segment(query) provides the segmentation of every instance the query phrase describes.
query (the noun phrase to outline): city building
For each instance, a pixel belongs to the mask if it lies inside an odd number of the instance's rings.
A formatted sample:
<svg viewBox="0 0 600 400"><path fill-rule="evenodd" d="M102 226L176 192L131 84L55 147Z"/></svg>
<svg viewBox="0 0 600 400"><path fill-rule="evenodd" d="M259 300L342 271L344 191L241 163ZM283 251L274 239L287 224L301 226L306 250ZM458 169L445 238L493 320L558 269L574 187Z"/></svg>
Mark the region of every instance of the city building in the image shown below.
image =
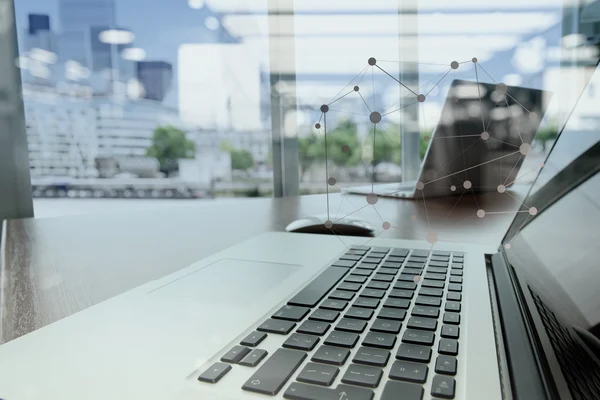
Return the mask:
<svg viewBox="0 0 600 400"><path fill-rule="evenodd" d="M144 89L144 98L158 101L162 101L171 87L172 81L172 65L164 61L141 61L137 63L137 78Z"/></svg>
<svg viewBox="0 0 600 400"><path fill-rule="evenodd" d="M56 53L56 38L54 34L51 30L50 17L44 14L28 14L28 27L26 31L26 39L25 52L35 48L41 49L50 52Z"/></svg>

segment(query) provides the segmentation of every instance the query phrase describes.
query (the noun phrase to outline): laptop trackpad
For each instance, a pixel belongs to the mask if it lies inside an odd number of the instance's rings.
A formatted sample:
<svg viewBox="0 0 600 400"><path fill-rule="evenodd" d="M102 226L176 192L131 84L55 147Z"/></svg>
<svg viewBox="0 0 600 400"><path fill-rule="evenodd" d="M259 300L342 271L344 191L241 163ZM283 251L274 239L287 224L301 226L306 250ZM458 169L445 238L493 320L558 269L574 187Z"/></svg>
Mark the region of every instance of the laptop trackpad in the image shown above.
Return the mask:
<svg viewBox="0 0 600 400"><path fill-rule="evenodd" d="M186 302L193 302L214 307L225 306L233 306L239 309L258 301L272 289L274 289L289 276L297 272L302 265L272 263L248 260L230 259L223 259L173 281L149 293L152 296L164 296L172 300L178 299Z"/></svg>

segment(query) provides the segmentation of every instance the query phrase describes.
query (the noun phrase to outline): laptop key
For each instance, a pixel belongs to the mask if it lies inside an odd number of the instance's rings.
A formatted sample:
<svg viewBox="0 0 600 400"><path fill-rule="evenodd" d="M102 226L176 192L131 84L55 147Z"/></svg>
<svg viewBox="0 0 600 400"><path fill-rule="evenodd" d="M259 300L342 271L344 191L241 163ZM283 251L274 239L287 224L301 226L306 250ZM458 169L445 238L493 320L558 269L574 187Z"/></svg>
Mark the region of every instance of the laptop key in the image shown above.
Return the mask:
<svg viewBox="0 0 600 400"><path fill-rule="evenodd" d="M278 348L244 384L241 389L245 390L270 395L276 395L301 364L306 357L306 353L300 351L282 348Z"/></svg>
<svg viewBox="0 0 600 400"><path fill-rule="evenodd" d="M410 301L405 299L389 298L388 298L383 305L383 307L394 308L398 308L405 309L409 308L410 304Z"/></svg>
<svg viewBox="0 0 600 400"><path fill-rule="evenodd" d="M450 273L453 276L463 276L463 271L459 269L452 269Z"/></svg>
<svg viewBox="0 0 600 400"><path fill-rule="evenodd" d="M402 325L401 322L392 320L385 319L381 319L377 318L373 323L370 329L371 331L398 334L400 331Z"/></svg>
<svg viewBox="0 0 600 400"><path fill-rule="evenodd" d="M370 270L374 270L378 267L377 264L363 263L362 262L358 264L356 268Z"/></svg>
<svg viewBox="0 0 600 400"><path fill-rule="evenodd" d="M277 319L281 319L293 321L299 321L303 319L307 315L310 310L309 308L296 306L285 305L279 309L276 313L272 315L272 318Z"/></svg>
<svg viewBox="0 0 600 400"><path fill-rule="evenodd" d="M406 311L402 309L384 308L378 313L377 317L382 319L386 319L398 321L402 321L404 320L406 315Z"/></svg>
<svg viewBox="0 0 600 400"><path fill-rule="evenodd" d="M348 273L348 269L334 266L328 268L292 298L288 303L290 305L295 305L299 306L312 307L316 306L335 285Z"/></svg>
<svg viewBox="0 0 600 400"><path fill-rule="evenodd" d="M446 267L450 264L449 263L448 261L442 261L432 260L429 262L429 266L436 267Z"/></svg>
<svg viewBox="0 0 600 400"><path fill-rule="evenodd" d="M353 304L353 306L368 308L370 308L374 309L378 307L380 302L378 299L369 298L363 297L358 297L356 301Z"/></svg>
<svg viewBox="0 0 600 400"><path fill-rule="evenodd" d="M418 268L405 268L402 270L402 274L417 275L421 275L423 270Z"/></svg>
<svg viewBox="0 0 600 400"><path fill-rule="evenodd" d="M339 290L343 290L348 291L355 292L361 289L362 285L355 283L345 282L343 282L339 284L337 288Z"/></svg>
<svg viewBox="0 0 600 400"><path fill-rule="evenodd" d="M322 303L319 308L340 311L344 309L347 306L348 302L342 300L330 299L329 298L325 300Z"/></svg>
<svg viewBox="0 0 600 400"><path fill-rule="evenodd" d="M331 325L329 323L317 321L307 320L299 326L296 332L301 333L312 335L322 336L327 332Z"/></svg>
<svg viewBox="0 0 600 400"><path fill-rule="evenodd" d="M451 301L447 301L445 305L445 310L447 311L451 311L460 312L461 308L461 303L459 302Z"/></svg>
<svg viewBox="0 0 600 400"><path fill-rule="evenodd" d="M446 268L438 267L433 267L429 266L431 267L427 268L427 272L434 273L446 274L447 273L447 269Z"/></svg>
<svg viewBox="0 0 600 400"><path fill-rule="evenodd" d="M385 261L381 266L385 268L389 268L398 270L399 269L401 268L402 264L403 263L397 262L391 262L388 260L389 261Z"/></svg>
<svg viewBox="0 0 600 400"><path fill-rule="evenodd" d="M410 328L428 330L435 331L437 328L437 320L432 318L420 317L410 317L408 321L407 327Z"/></svg>
<svg viewBox="0 0 600 400"><path fill-rule="evenodd" d="M441 281L445 281L446 280L446 276L445 274L427 273L424 275L424 279L431 280Z"/></svg>
<svg viewBox="0 0 600 400"><path fill-rule="evenodd" d="M376 281L371 280L367 285L366 287L372 289L386 290L389 288L390 284L386 282Z"/></svg>
<svg viewBox="0 0 600 400"><path fill-rule="evenodd" d="M350 260L340 259L333 263L332 266L349 268L353 267L356 263L356 261Z"/></svg>
<svg viewBox="0 0 600 400"><path fill-rule="evenodd" d="M459 344L457 340L441 338L439 342L438 348L438 352L441 354L450 355L454 355L454 356L458 354L458 348Z"/></svg>
<svg viewBox="0 0 600 400"><path fill-rule="evenodd" d="M426 381L428 372L428 366L424 364L407 361L395 361L392 365L392 367L389 374L389 378L393 379L419 383L423 383Z"/></svg>
<svg viewBox="0 0 600 400"><path fill-rule="evenodd" d="M381 267L377 272L380 274L390 275L395 276L398 272L398 270L397 269Z"/></svg>
<svg viewBox="0 0 600 400"><path fill-rule="evenodd" d="M459 276L451 276L450 279L450 283L457 283L462 284L463 282L463 278Z"/></svg>
<svg viewBox="0 0 600 400"><path fill-rule="evenodd" d="M435 338L434 332L421 330L411 329L406 329L403 335L402 342L406 343L426 345L430 346L433 345Z"/></svg>
<svg viewBox="0 0 600 400"><path fill-rule="evenodd" d="M283 343L282 347L288 348L305 351L311 351L316 345L320 340L320 338L316 336L304 334L294 333Z"/></svg>
<svg viewBox="0 0 600 400"><path fill-rule="evenodd" d="M451 325L443 325L442 328L441 332L441 336L444 338L457 339L459 338L459 329L461 329L457 326Z"/></svg>
<svg viewBox="0 0 600 400"><path fill-rule="evenodd" d="M448 287L448 290L452 292L461 292L462 290L462 284L450 283Z"/></svg>
<svg viewBox="0 0 600 400"><path fill-rule="evenodd" d="M338 323L334 329L337 330L342 331L362 333L365 330L367 323L366 321L349 318L342 318Z"/></svg>
<svg viewBox="0 0 600 400"><path fill-rule="evenodd" d="M202 373L198 378L199 381L210 383L216 383L232 369L232 365L220 362L216 362Z"/></svg>
<svg viewBox="0 0 600 400"><path fill-rule="evenodd" d="M398 400L401 393L401 400L422 400L423 396L424 390L422 386L410 383L395 381L388 381L385 385L382 395L381 400Z"/></svg>
<svg viewBox="0 0 600 400"><path fill-rule="evenodd" d="M336 311L327 310L323 309L317 309L309 316L309 320L315 320L328 322L332 322L336 320L340 313Z"/></svg>
<svg viewBox="0 0 600 400"><path fill-rule="evenodd" d="M391 251L390 255L402 257L407 257L410 251L411 250L406 249L398 248L393 248Z"/></svg>
<svg viewBox="0 0 600 400"><path fill-rule="evenodd" d="M263 332L259 332L255 331L246 336L240 343L241 345L251 347L255 347L263 341L267 336L267 334Z"/></svg>
<svg viewBox="0 0 600 400"><path fill-rule="evenodd" d="M349 350L337 347L333 347L325 345L321 345L314 354L311 359L312 361L335 365L341 366L345 363L350 354Z"/></svg>
<svg viewBox="0 0 600 400"><path fill-rule="evenodd" d="M370 309L359 307L350 307L350 309L345 313L344 317L357 319L364 320L369 320L372 316L374 312L372 309Z"/></svg>
<svg viewBox="0 0 600 400"><path fill-rule="evenodd" d="M373 272L373 270L368 269L364 269L360 268L362 269L356 269L352 271L352 275L362 276L366 277L370 276Z"/></svg>
<svg viewBox="0 0 600 400"><path fill-rule="evenodd" d="M339 369L336 367L310 362L308 362L298 375L297 380L303 382L319 385L326 386L331 386L339 372Z"/></svg>
<svg viewBox="0 0 600 400"><path fill-rule="evenodd" d="M401 273L398 277L397 279L398 281L407 282L412 282L414 283L415 276L414 275Z"/></svg>
<svg viewBox="0 0 600 400"><path fill-rule="evenodd" d="M435 366L435 372L444 374L449 375L456 375L457 369L457 359L454 357L446 355L438 355Z"/></svg>
<svg viewBox="0 0 600 400"><path fill-rule="evenodd" d="M369 254L367 257L362 260L362 263L374 264L378 264L381 262L381 258L377 258L369 257Z"/></svg>
<svg viewBox="0 0 600 400"><path fill-rule="evenodd" d="M339 290L334 290L329 296L329 298L343 300L350 300L355 296L354 292Z"/></svg>
<svg viewBox="0 0 600 400"><path fill-rule="evenodd" d="M396 335L384 333L372 332L368 332L364 339L362 343L365 346L376 347L378 348L391 349L394 347L396 340Z"/></svg>
<svg viewBox="0 0 600 400"><path fill-rule="evenodd" d="M279 334L287 335L296 325L296 323L291 321L271 319L268 319L260 325L257 329L258 331Z"/></svg>
<svg viewBox="0 0 600 400"><path fill-rule="evenodd" d="M431 251L425 250L412 250L411 257L415 256L416 257L423 257L427 258L429 256L430 252Z"/></svg>
<svg viewBox="0 0 600 400"><path fill-rule="evenodd" d="M239 365L254 367L258 365L262 359L266 357L268 353L266 350L260 349L253 349L250 353L245 356L239 363Z"/></svg>
<svg viewBox="0 0 600 400"><path fill-rule="evenodd" d="M401 343L398 349L395 357L400 360L417 361L427 363L430 361L432 352L431 348L424 346L406 343Z"/></svg>
<svg viewBox="0 0 600 400"><path fill-rule="evenodd" d="M324 342L326 344L332 346L336 346L348 348L353 348L356 344L359 338L359 334L348 332L332 331L329 335Z"/></svg>
<svg viewBox="0 0 600 400"><path fill-rule="evenodd" d="M412 290L394 289L390 292L389 297L393 298L397 298L412 299L414 293Z"/></svg>
<svg viewBox="0 0 600 400"><path fill-rule="evenodd" d="M383 375L383 371L379 368L372 367L355 364L350 364L346 372L341 380L343 383L374 388L378 386L381 379Z"/></svg>
<svg viewBox="0 0 600 400"><path fill-rule="evenodd" d="M440 256L449 257L451 254L451 252L447 251L435 251L431 254L434 256Z"/></svg>
<svg viewBox="0 0 600 400"><path fill-rule="evenodd" d="M379 299L383 298L386 292L385 290L376 289L372 289L366 288L360 294L360 296Z"/></svg>
<svg viewBox="0 0 600 400"><path fill-rule="evenodd" d="M424 305L436 307L440 307L441 305L441 299L436 297L426 296L418 296L415 302L415 304L420 305Z"/></svg>
<svg viewBox="0 0 600 400"><path fill-rule="evenodd" d="M435 307L425 306L415 305L412 310L411 315L416 316L422 316L426 317L437 318L439 315L439 308Z"/></svg>
<svg viewBox="0 0 600 400"><path fill-rule="evenodd" d="M220 361L230 363L236 364L246 356L250 351L250 349L246 347L237 345L235 346L221 357Z"/></svg>
<svg viewBox="0 0 600 400"><path fill-rule="evenodd" d="M372 400L374 397L374 393L372 390L343 384L338 385L335 389L305 384L303 383L293 382L284 393L284 398L292 400L319 400L323 399L328 400L337 400L341 399L356 400ZM342 398L340 393L345 393Z"/></svg>
<svg viewBox="0 0 600 400"><path fill-rule="evenodd" d="M367 279L367 277L366 276L352 275L353 274L350 275L344 279L344 282L354 283L358 283L360 284L364 283Z"/></svg>
<svg viewBox="0 0 600 400"><path fill-rule="evenodd" d="M387 282L391 282L393 281L395 277L391 275L388 275L376 273L372 278L372 280L379 281Z"/></svg>
<svg viewBox="0 0 600 400"><path fill-rule="evenodd" d="M432 382L431 391L431 395L442 398L453 399L455 395L455 382L454 378L446 376L439 375L435 375Z"/></svg>
<svg viewBox="0 0 600 400"><path fill-rule="evenodd" d="M412 290L416 289L416 285L417 286L411 278L411 282L399 281L397 281L394 285L394 289L399 289Z"/></svg>
<svg viewBox="0 0 600 400"><path fill-rule="evenodd" d="M443 295L443 290L441 289L424 287L420 289L419 294L420 295L438 297L442 297Z"/></svg>
<svg viewBox="0 0 600 400"><path fill-rule="evenodd" d="M443 323L455 324L459 324L460 322L460 314L452 312L445 312L443 318Z"/></svg>
<svg viewBox="0 0 600 400"><path fill-rule="evenodd" d="M360 347L357 351L352 361L355 363L368 365L382 367L386 366L388 361L390 357L390 352L386 350L382 349L366 347Z"/></svg>
<svg viewBox="0 0 600 400"><path fill-rule="evenodd" d="M445 282L443 281L432 280L428 279L424 279L422 283L422 286L426 287L437 288L443 289L445 286Z"/></svg>
<svg viewBox="0 0 600 400"><path fill-rule="evenodd" d="M448 300L457 301L461 301L462 297L461 293L453 292L449 292L448 294L447 292L446 299Z"/></svg>
<svg viewBox="0 0 600 400"><path fill-rule="evenodd" d="M362 256L361 255L351 254L345 254L340 257L341 260L345 260L356 261L360 260Z"/></svg>

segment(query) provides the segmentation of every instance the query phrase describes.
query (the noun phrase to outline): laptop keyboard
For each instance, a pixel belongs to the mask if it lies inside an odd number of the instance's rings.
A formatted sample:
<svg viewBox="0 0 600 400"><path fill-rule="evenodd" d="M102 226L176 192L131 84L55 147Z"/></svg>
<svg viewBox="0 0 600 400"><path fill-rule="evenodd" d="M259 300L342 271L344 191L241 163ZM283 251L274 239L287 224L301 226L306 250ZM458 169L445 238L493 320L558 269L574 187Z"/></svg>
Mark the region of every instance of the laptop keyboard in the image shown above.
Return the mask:
<svg viewBox="0 0 600 400"><path fill-rule="evenodd" d="M383 388L381 399L419 400L425 397L425 384L429 382L430 395L437 398L454 399L456 392L456 374L459 361L462 289L464 254L457 252L414 250L395 248L356 246L346 252L270 317L260 322L252 332L237 345L223 354L220 360L199 375L199 382L215 384L234 368L251 368L255 371L240 389L269 396L283 392L283 398L297 400L372 400L375 396L374 388ZM285 336L282 346L269 355L259 345L269 335Z"/></svg>
<svg viewBox="0 0 600 400"><path fill-rule="evenodd" d="M571 394L575 400L597 400L600 393L600 369L598 365L579 342L573 339L569 331L557 318L555 314L545 305L537 294L530 288L529 288L549 338L562 372L565 378Z"/></svg>

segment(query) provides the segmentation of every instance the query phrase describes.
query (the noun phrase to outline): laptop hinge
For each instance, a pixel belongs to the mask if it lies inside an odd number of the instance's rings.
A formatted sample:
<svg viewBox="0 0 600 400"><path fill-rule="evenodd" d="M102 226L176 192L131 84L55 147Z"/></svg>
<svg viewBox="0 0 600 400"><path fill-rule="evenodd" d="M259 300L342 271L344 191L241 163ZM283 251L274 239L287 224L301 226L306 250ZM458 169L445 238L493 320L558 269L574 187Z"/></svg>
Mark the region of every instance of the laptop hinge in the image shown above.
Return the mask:
<svg viewBox="0 0 600 400"><path fill-rule="evenodd" d="M526 400L547 400L549 397L530 338L520 301L517 293L516 286L502 252L498 252L490 257L491 290L496 299L491 301L497 308L498 324L495 328L496 332L501 334L501 342L496 337L497 345L503 346L498 349L501 362L505 363L506 370L502 371L502 364L500 364L501 372L509 374L503 378L503 390L508 390L503 394L505 399Z"/></svg>

